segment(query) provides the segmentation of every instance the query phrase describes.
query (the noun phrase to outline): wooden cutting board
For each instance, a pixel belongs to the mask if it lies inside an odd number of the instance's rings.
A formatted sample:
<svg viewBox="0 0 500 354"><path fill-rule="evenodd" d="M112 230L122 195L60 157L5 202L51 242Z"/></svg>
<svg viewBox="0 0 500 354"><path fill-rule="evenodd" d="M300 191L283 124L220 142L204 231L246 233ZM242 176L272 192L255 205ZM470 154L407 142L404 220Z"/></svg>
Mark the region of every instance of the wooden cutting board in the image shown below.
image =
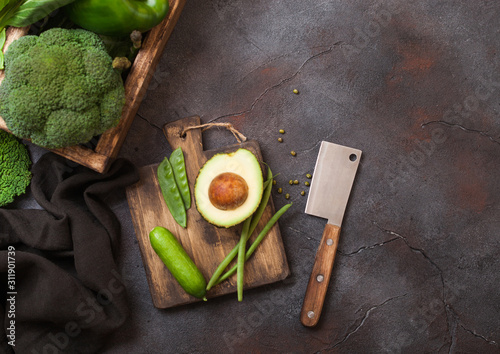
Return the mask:
<svg viewBox="0 0 500 354"><path fill-rule="evenodd" d="M187 213L187 229L183 228L176 223L165 204L156 176L157 164L146 166L140 169L140 181L126 190L127 198L153 302L156 308L167 308L200 300L185 293L153 250L149 241L149 231L156 226L164 226L176 236L208 281L219 264L238 242L241 234L241 224L228 229L213 226L203 219L196 209L193 190L198 171L208 159L217 153L234 151L241 147L252 151L262 163L262 157L258 143L254 140L209 151L203 151L201 129L191 129L181 136L181 132L187 127L200 125L200 118L196 116L179 120L164 126L164 132L172 150L180 146L184 153L188 178L192 196L192 206ZM285 279L290 273L278 224L276 223L254 254L245 264L244 288L251 288ZM236 275L226 281L211 289L207 296L208 298L225 294L236 292ZM253 240L275 212L271 197L262 218L249 242Z"/></svg>

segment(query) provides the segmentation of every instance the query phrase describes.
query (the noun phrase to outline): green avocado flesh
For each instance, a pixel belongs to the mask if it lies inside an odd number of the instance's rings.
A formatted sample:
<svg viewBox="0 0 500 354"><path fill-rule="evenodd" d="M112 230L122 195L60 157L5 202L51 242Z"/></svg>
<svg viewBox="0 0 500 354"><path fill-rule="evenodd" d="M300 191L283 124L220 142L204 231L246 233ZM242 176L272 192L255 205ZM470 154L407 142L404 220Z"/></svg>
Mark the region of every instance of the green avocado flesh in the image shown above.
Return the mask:
<svg viewBox="0 0 500 354"><path fill-rule="evenodd" d="M254 154L250 151L246 149L241 148L232 153L224 153L218 154L209 159L200 170L196 181L194 190L196 205L199 212L208 222L217 226L227 228L239 224L254 213L258 206L261 200L263 192L263 178L261 168L259 162ZM224 210L219 206L214 205L212 197L213 191L212 181L221 179L217 177L223 174L228 175L235 174L246 182L245 198L239 198L237 202L229 208ZM225 195L217 195L224 200ZM236 183L237 189L241 183ZM226 190L221 187L220 191Z"/></svg>

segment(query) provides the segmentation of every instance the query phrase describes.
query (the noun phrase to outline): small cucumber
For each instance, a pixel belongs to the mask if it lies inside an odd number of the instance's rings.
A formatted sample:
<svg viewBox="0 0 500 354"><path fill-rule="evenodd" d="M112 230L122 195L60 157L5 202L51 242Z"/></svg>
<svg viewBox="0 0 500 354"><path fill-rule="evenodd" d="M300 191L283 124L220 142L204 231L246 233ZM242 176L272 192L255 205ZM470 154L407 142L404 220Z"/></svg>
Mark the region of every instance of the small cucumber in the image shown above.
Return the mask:
<svg viewBox="0 0 500 354"><path fill-rule="evenodd" d="M151 230L149 234L150 242L154 250L184 290L189 294L195 297L200 298L206 301L206 281L202 274L175 236L168 230L163 227L159 226Z"/></svg>

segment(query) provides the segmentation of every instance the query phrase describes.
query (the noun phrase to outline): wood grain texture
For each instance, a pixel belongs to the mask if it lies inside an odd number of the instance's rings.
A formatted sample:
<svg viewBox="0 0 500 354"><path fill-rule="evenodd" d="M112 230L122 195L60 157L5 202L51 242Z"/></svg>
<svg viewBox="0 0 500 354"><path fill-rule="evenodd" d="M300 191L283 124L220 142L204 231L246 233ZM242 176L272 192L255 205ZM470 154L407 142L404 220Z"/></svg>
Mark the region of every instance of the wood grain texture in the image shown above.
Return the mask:
<svg viewBox="0 0 500 354"><path fill-rule="evenodd" d="M187 213L187 228L183 229L174 220L164 202L156 177L157 163L140 169L141 182L128 188L126 193L154 305L158 308L167 308L200 300L185 293L152 249L149 242L149 231L156 226L164 226L175 235L200 269L207 282L219 264L238 242L241 230L241 224L228 229L215 227L203 219L196 209L193 190L195 181L200 168L213 154L234 151L241 147L249 149L262 161L259 145L255 140L214 150L203 151L201 129L189 130L182 138L181 133L185 127L201 124L199 117L191 117L166 125L164 129L167 139L173 148L181 147L184 153L188 178L192 194L192 206ZM289 269L278 223L272 228L253 256L245 264L245 288L251 288L285 279L289 274ZM206 296L211 297L236 292L236 279L235 275L212 289ZM250 240L254 239L274 213L274 205L271 197L262 218Z"/></svg>
<svg viewBox="0 0 500 354"><path fill-rule="evenodd" d="M71 160L101 173L106 172L113 160L118 154L137 112L169 38L187 0L170 0L170 9L165 19L146 34L143 44L127 76L125 87L126 101L119 124L105 132L100 137L95 150L89 149L82 146L74 146L51 150L56 153ZM10 43L28 33L29 27L19 28L9 27L7 31L7 39L4 52ZM0 129L9 131L4 121L0 116ZM3 79L3 70L0 74L0 84Z"/></svg>
<svg viewBox="0 0 500 354"><path fill-rule="evenodd" d="M300 317L302 324L309 327L315 326L318 322L320 317L329 283L336 253L341 227L330 224L326 224L319 247L316 254L314 263L306 291Z"/></svg>

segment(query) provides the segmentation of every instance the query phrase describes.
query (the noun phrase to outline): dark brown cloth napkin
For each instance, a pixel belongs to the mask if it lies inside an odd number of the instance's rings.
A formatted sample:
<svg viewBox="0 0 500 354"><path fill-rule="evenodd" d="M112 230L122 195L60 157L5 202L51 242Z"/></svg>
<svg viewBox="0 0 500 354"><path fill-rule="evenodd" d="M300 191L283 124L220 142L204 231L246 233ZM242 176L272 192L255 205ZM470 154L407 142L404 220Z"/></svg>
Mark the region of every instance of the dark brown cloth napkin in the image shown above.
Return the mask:
<svg viewBox="0 0 500 354"><path fill-rule="evenodd" d="M33 176L31 187L34 198L44 210L0 209L0 315L4 320L0 333L0 351L22 353L94 353L104 344L105 337L122 325L128 313L125 288L117 269L115 251L118 245L120 233L120 223L106 201L110 193L117 192L139 180L138 170L127 160L119 159L114 162L107 173L101 174L74 164L52 153L46 153L32 168Z"/></svg>

